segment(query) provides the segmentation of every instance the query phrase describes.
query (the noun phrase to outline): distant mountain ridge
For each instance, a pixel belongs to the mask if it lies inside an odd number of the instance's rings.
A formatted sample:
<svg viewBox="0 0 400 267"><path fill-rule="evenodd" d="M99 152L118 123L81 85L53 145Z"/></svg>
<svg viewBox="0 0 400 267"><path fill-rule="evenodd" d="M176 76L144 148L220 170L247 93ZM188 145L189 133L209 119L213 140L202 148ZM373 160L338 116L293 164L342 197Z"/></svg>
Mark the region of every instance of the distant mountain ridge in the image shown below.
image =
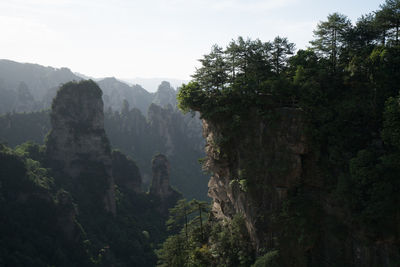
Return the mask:
<svg viewBox="0 0 400 267"><path fill-rule="evenodd" d="M171 85L172 87L177 88L181 87L182 84L188 82L188 80L177 79L167 78L168 77L162 78L142 78L138 77L136 78L122 78L118 79L129 84L139 84L148 91L151 92L155 92L158 90L158 86L164 81L168 81Z"/></svg>
<svg viewBox="0 0 400 267"><path fill-rule="evenodd" d="M81 80L81 78L73 73L67 68L60 68L46 67L41 65L29 63L20 63L10 60L0 59L0 88L13 89L17 87L22 82L26 83L29 86L30 92L37 101L45 95L47 90L50 88L58 86L63 83L74 80Z"/></svg>
<svg viewBox="0 0 400 267"><path fill-rule="evenodd" d="M13 61L4 59L0 59L0 114L11 112L27 112L36 111L49 108L54 97L60 85L70 81L79 81L83 79L90 79L90 77L79 73L73 73L69 68L59 68L47 67L36 64L26 63L20 63ZM98 79L92 79L99 85L103 92L104 108L116 111L121 110L125 99L131 108L137 108L146 116L147 110L151 103L155 103L161 106L171 105L176 107L176 91L169 82L159 80L160 85L155 93L151 93L140 85L136 84L132 85L112 77ZM175 84L179 84L179 81L172 79ZM153 83L158 79L153 79Z"/></svg>

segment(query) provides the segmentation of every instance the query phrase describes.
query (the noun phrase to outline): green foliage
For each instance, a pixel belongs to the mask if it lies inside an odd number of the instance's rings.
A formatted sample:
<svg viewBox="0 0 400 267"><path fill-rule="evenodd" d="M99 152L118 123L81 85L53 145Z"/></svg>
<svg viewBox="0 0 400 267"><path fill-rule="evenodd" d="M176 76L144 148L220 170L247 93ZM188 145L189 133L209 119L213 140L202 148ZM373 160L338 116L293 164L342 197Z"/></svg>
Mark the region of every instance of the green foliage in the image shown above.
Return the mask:
<svg viewBox="0 0 400 267"><path fill-rule="evenodd" d="M157 250L158 262L158 266L222 266L249 266L254 260L254 255L252 249L252 244L249 239L245 225L245 222L242 216L237 215L231 221L217 222L207 221L202 224L198 223L198 217L194 217L188 223L188 227L184 226L178 234L172 235L163 243L161 249ZM199 208L200 202L194 200L185 203L189 207ZM182 205L183 201L177 207Z"/></svg>
<svg viewBox="0 0 400 267"><path fill-rule="evenodd" d="M185 249L185 238L181 235L173 235L169 236L163 244L162 249L157 251L157 255L159 259L159 263L158 266L168 267L171 266L185 266L188 260Z"/></svg>
<svg viewBox="0 0 400 267"><path fill-rule="evenodd" d="M346 16L338 13L333 13L328 16L327 21L321 22L317 25L317 28L314 32L316 39L311 42L315 50L325 57L330 59L333 69L335 69L339 57L342 51L347 43L346 40L348 35L351 28L351 23Z"/></svg>
<svg viewBox="0 0 400 267"><path fill-rule="evenodd" d="M396 193L400 188L400 183L397 174L400 169L399 163L400 159L399 133L400 131L400 111L398 97L394 98L390 97L386 102L385 106L384 119L382 133L382 139L386 146L385 152L380 148L375 145L359 151L356 157L350 160L351 188L351 193L349 192L351 203L351 207L357 220L368 226L371 235L385 236L395 230L397 221L390 218L400 211L397 204L400 199Z"/></svg>
<svg viewBox="0 0 400 267"><path fill-rule="evenodd" d="M278 262L279 253L277 250L273 250L271 251L270 251L264 255L258 258L257 258L256 262L251 266L253 267L277 267L281 266Z"/></svg>
<svg viewBox="0 0 400 267"><path fill-rule="evenodd" d="M276 75L280 75L286 68L289 55L293 54L294 44L288 42L286 38L276 37L273 43L268 42L264 43L259 40L245 40L240 37L237 41L232 41L226 49L215 47L209 55L205 55L204 59L200 60L202 65L193 76L194 80L186 85L183 85L178 95L178 106L182 111L187 112L191 110L200 111L203 118L212 119L216 119L227 118L234 114L240 115L245 114L250 105L254 105L255 103L266 104L257 100L258 97L273 93L275 84L271 83L275 80ZM215 75L219 79L212 79ZM267 79L272 77L272 81Z"/></svg>
<svg viewBox="0 0 400 267"><path fill-rule="evenodd" d="M399 39L400 17L400 2L397 0L386 0L384 4L380 5L380 10L376 14L377 20L377 24L379 24L381 30L382 40L383 44L387 43L397 45L399 45Z"/></svg>
<svg viewBox="0 0 400 267"><path fill-rule="evenodd" d="M238 213L232 220L223 222L213 225L210 236L211 252L217 264L216 266L248 266L254 261L253 246L248 235L247 229L245 225L245 219Z"/></svg>
<svg viewBox="0 0 400 267"><path fill-rule="evenodd" d="M235 216L232 220L221 222L214 222L207 220L208 204L195 200L189 201L181 200L171 211L171 215L167 224L170 225L180 226L181 230L176 234L172 235L163 243L161 248L157 252L159 260L157 266L205 266L209 265L214 266L249 266L254 260L254 256L251 243L245 226L245 222L242 216Z"/></svg>
<svg viewBox="0 0 400 267"><path fill-rule="evenodd" d="M179 93L177 97L178 102L178 106L182 112L186 113L190 111L192 109L200 109L202 104L204 101L205 95L201 89L199 84L196 82L189 82L187 85L185 84L181 86ZM193 107L194 108L189 108L189 107Z"/></svg>
<svg viewBox="0 0 400 267"><path fill-rule="evenodd" d="M294 44L289 42L287 38L282 38L278 36L274 40L272 44L271 59L273 63L273 69L275 73L279 75L283 68L285 68L288 60L288 56L293 54L294 52Z"/></svg>
<svg viewBox="0 0 400 267"><path fill-rule="evenodd" d="M386 101L384 115L384 120L382 134L382 138L385 143L393 146L398 149L400 149L400 106L399 97L395 98L391 97Z"/></svg>
<svg viewBox="0 0 400 267"><path fill-rule="evenodd" d="M91 266L89 256L84 248L78 227L73 221L59 221L60 218L67 218L69 214L73 213L73 206L67 206L59 201L57 196L53 194L53 179L49 177L46 169L42 168L39 162L29 158L23 153L14 151L0 144L0 218L0 253L1 265L8 266L70 266L75 264ZM70 235L62 230L69 226L75 236L71 239Z"/></svg>

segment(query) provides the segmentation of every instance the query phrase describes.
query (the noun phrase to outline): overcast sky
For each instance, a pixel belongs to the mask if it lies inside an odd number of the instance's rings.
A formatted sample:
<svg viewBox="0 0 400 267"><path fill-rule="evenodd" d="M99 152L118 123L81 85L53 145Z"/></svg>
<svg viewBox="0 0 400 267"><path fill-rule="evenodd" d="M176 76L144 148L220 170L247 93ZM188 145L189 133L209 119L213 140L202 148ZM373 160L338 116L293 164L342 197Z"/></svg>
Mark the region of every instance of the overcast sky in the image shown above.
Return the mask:
<svg viewBox="0 0 400 267"><path fill-rule="evenodd" d="M95 77L115 76L121 78L148 77L162 77L188 79L198 65L197 60L210 51L212 44L224 46L231 40L240 36L260 39L264 41L272 40L277 35L288 37L290 41L296 43L297 48L304 48L313 37L312 31L320 20L325 20L328 14L338 12L346 15L354 22L363 14L377 10L384 1L368 0L140 0L0 0L0 58L57 67L67 67L76 72Z"/></svg>

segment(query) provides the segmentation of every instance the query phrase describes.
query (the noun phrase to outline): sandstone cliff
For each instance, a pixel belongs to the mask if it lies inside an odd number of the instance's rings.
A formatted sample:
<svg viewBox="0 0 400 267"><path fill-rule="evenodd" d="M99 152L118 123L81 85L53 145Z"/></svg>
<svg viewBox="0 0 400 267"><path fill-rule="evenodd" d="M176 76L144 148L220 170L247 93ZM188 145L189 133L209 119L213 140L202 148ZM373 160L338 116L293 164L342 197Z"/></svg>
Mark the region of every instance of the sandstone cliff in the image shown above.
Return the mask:
<svg viewBox="0 0 400 267"><path fill-rule="evenodd" d="M153 176L152 183L150 189L150 195L154 197L160 201L159 211L163 214L168 214L168 209L172 207L181 196L180 194L171 187L169 182L170 180L170 165L168 160L166 156L161 154L157 154L153 159L152 164L152 168Z"/></svg>
<svg viewBox="0 0 400 267"><path fill-rule="evenodd" d="M84 81L80 82L71 82L63 85L57 93L56 97L53 101L51 115L51 121L52 129L46 140L47 156L51 161L51 168L69 177L62 182L67 185L67 189L77 197L85 195L85 199L91 196L91 201L95 202L104 203L103 208L108 211L115 214L116 210L114 192L114 182L112 172L112 161L110 145L104 129L104 121L102 93L99 87L92 81Z"/></svg>
<svg viewBox="0 0 400 267"><path fill-rule="evenodd" d="M272 223L268 215L271 215L281 207L289 189L303 180L303 164L302 159L307 152L307 148L300 111L295 109L279 109L279 117L273 121L265 121L255 116L252 120L245 123L242 138L229 141L229 145L222 143L228 133L221 131L223 122L217 124L203 120L204 134L207 143L206 148L207 158L204 167L213 173L209 183L209 195L213 200L212 212L217 219L230 219L236 214L243 214L251 238L257 248L260 246L260 242L271 242L272 236L267 234Z"/></svg>
<svg viewBox="0 0 400 267"><path fill-rule="evenodd" d="M330 188L320 162L321 155L316 154L311 142L307 137L307 123L301 110L293 108L276 108L267 116L261 116L253 112L234 129L228 121L203 121L203 134L206 139L206 158L203 167L212 173L209 183L209 196L213 199L212 214L217 221L230 220L238 213L244 217L247 229L255 250L260 254L277 249L282 256L280 266L388 266L400 258L395 239L375 240L352 222L351 217Z"/></svg>

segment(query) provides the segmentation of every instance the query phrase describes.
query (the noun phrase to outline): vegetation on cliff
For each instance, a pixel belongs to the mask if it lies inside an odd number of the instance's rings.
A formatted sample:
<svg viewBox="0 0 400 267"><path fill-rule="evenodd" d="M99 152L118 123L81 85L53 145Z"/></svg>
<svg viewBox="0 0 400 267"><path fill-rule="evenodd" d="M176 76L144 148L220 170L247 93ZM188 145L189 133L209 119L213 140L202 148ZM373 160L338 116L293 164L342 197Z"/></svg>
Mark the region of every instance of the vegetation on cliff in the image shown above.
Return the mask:
<svg viewBox="0 0 400 267"><path fill-rule="evenodd" d="M70 266L77 263L90 264L90 258L85 245L85 233L79 228L79 224L74 219L74 206L62 190L58 190L54 183L54 179L48 174L48 170L44 168L38 161L31 158L30 153L38 149L33 144L27 144L14 150L0 144L0 211L1 215L0 226L0 266L45 266L49 265L60 266Z"/></svg>
<svg viewBox="0 0 400 267"><path fill-rule="evenodd" d="M305 169L298 183L292 184L282 205L277 207L273 214L268 214L271 226L261 225L258 231L260 243L256 254L269 253L259 261L271 260L264 266L270 266L279 259L281 266L361 265L370 264L377 266L399 263L399 251L400 199L397 193L400 189L399 169L400 149L398 145L400 118L399 86L400 82L399 1L388 0L375 13L362 16L353 26L345 15L334 13L329 15L327 20L319 23L309 49L297 51L293 56L293 45L285 38L278 37L272 42L239 38L231 42L225 49L217 46L201 60L202 65L195 73L191 82L183 86L178 96L178 105L184 111L199 111L204 119L214 126L213 139L208 141L217 162L226 162L227 173L238 173L237 177L229 176L233 184L239 184L244 193L256 202L246 204L259 205L256 194L263 185L263 163L258 160L261 148L249 148L254 150L243 157L239 157L241 145L251 134L252 129L246 129L252 119L270 123L280 119L280 108L299 110L303 115L308 146L310 150L302 160ZM215 244L209 239L198 245L196 249L211 247ZM211 257L207 264L219 266L217 257ZM361 254L357 255L347 244L360 248ZM235 169L239 163L242 167L241 173ZM212 250L203 249L204 256ZM270 239L260 235L272 235Z"/></svg>

